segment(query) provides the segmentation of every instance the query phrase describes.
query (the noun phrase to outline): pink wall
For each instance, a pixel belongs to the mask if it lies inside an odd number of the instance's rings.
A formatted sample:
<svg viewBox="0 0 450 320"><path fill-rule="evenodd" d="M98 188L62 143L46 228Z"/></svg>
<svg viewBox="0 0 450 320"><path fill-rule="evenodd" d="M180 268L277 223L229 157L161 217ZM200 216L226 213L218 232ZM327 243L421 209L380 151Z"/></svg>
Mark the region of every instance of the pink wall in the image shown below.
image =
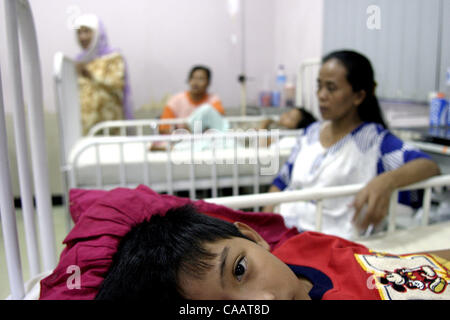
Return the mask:
<svg viewBox="0 0 450 320"><path fill-rule="evenodd" d="M322 56L322 42L323 20L322 16L323 10L323 1L291 0L277 1L275 13L275 34L274 41L275 47L274 60L273 62L275 66L279 64L284 64L288 74L296 74L300 63L304 60Z"/></svg>
<svg viewBox="0 0 450 320"><path fill-rule="evenodd" d="M264 76L274 77L276 65L281 62L285 63L289 70L296 71L302 59L320 55L322 1L292 0L244 0L245 24L242 29L240 14L233 19L229 13L227 0L72 0L40 0L30 1L34 14L40 48L44 87L44 103L47 111L54 111L52 74L54 52L61 51L73 57L79 50L74 33L68 26L77 13L97 13L106 25L111 45L122 50L128 62L135 110L146 104L161 101L166 95L185 89L187 72L193 64L202 63L211 66L213 73L212 91L220 95L226 108L239 107L240 101L240 90L237 78L244 60L245 70L249 78L248 87L248 103L254 104ZM242 51L242 31L245 30L245 45ZM232 37L235 33L237 41L233 44ZM4 31L0 29L0 37L4 37ZM0 57L4 55L4 50L0 49Z"/></svg>

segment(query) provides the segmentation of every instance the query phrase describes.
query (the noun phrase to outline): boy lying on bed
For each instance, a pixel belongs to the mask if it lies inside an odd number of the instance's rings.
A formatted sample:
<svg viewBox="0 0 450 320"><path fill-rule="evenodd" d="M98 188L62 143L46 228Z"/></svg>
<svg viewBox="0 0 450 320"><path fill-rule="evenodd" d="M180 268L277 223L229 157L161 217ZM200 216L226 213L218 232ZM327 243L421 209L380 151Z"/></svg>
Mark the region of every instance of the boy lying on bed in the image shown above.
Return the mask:
<svg viewBox="0 0 450 320"><path fill-rule="evenodd" d="M210 300L229 299L391 299L450 299L450 261L450 250L421 254L395 255L373 252L361 245L336 237L313 232L302 232L290 238L270 252L270 246L259 233L246 224L239 222L233 223L198 213L193 206L188 205L169 210L165 215L155 215L148 221L138 224L122 239L113 261L95 299L145 299L149 301L176 301L180 299L206 299Z"/></svg>

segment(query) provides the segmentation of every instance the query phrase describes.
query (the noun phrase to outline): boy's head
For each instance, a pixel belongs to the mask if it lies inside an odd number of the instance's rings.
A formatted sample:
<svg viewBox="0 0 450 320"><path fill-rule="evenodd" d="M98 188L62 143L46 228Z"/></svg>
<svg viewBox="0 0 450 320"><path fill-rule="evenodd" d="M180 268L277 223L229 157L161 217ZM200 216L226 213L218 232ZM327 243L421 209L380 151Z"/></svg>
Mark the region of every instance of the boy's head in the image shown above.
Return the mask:
<svg viewBox="0 0 450 320"><path fill-rule="evenodd" d="M307 299L308 295L302 284L289 267L269 252L269 245L257 232L247 225L238 222L234 224L198 213L190 205L168 211L165 216L154 215L150 220L139 225L131 230L121 242L112 264L96 298L101 299L125 300L174 301L181 299L199 300L204 299L214 300L251 299Z"/></svg>

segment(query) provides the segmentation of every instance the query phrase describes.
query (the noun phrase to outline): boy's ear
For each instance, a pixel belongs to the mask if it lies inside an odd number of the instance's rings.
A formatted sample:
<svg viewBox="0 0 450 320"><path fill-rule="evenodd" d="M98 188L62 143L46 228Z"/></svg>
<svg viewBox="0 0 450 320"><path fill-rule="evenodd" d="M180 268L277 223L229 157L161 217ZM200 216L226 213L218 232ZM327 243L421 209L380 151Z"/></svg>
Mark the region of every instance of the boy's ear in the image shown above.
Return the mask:
<svg viewBox="0 0 450 320"><path fill-rule="evenodd" d="M257 244L262 246L264 248L269 251L270 249L270 245L264 240L258 232L246 224L241 222L234 222L234 224L242 234L256 242Z"/></svg>

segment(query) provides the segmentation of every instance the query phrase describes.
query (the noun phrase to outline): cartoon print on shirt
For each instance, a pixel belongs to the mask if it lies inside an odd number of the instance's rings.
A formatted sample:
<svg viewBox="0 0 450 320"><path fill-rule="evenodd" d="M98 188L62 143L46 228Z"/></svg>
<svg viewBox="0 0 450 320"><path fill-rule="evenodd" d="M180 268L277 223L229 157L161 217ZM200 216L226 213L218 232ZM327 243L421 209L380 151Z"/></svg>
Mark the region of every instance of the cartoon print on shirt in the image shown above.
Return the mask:
<svg viewBox="0 0 450 320"><path fill-rule="evenodd" d="M390 284L397 292L405 292L409 289L429 290L437 294L443 292L447 286L446 280L438 276L431 266L426 265L411 269L403 268L397 269L392 272L386 271L385 276L378 278L383 285Z"/></svg>
<svg viewBox="0 0 450 320"><path fill-rule="evenodd" d="M397 256L374 252L370 254L355 254L356 259L360 265L368 274L369 283L375 285L369 288L378 290L381 299L450 299L450 290L448 285L450 282L450 272L436 260L431 256L417 254Z"/></svg>

